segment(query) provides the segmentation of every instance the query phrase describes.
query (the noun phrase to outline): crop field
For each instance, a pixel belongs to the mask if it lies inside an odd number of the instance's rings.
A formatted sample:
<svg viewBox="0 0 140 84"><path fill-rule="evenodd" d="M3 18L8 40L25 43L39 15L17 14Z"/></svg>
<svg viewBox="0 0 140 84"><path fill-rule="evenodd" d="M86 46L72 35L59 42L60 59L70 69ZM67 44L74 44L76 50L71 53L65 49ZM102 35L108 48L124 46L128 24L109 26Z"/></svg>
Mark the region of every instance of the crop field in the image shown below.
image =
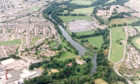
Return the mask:
<svg viewBox="0 0 140 84"><path fill-rule="evenodd" d="M92 4L93 1L97 1L95 0L73 0L69 3L73 4L82 5L88 5Z"/></svg>
<svg viewBox="0 0 140 84"><path fill-rule="evenodd" d="M134 38L132 41L132 42L136 47L140 49L140 37L138 38Z"/></svg>
<svg viewBox="0 0 140 84"><path fill-rule="evenodd" d="M103 36L93 36L95 37L91 37L82 39L79 40L87 40L89 41L85 44L89 47L92 46L90 47L95 47L99 49L97 50L100 50L103 43Z"/></svg>
<svg viewBox="0 0 140 84"><path fill-rule="evenodd" d="M123 42L125 38L125 31L124 33L123 28L117 27L119 28L112 28L111 31L112 37L111 35L112 39L112 46L111 55L110 59L115 62L116 62L120 61L123 55L123 51L124 45L123 47Z"/></svg>
<svg viewBox="0 0 140 84"><path fill-rule="evenodd" d="M14 39L16 40L8 41L0 41L0 46L3 45L20 45L21 44L21 40L19 39Z"/></svg>
<svg viewBox="0 0 140 84"><path fill-rule="evenodd" d="M76 36L89 35L94 34L96 32L93 30L88 31L78 32L76 32Z"/></svg>
<svg viewBox="0 0 140 84"><path fill-rule="evenodd" d="M90 14L91 15L94 9L94 7L88 7L90 8L85 8L75 9L70 13L72 14Z"/></svg>
<svg viewBox="0 0 140 84"><path fill-rule="evenodd" d="M66 23L71 22L75 20L84 20L91 21L93 19L89 16L59 16L60 20L61 18L63 22Z"/></svg>

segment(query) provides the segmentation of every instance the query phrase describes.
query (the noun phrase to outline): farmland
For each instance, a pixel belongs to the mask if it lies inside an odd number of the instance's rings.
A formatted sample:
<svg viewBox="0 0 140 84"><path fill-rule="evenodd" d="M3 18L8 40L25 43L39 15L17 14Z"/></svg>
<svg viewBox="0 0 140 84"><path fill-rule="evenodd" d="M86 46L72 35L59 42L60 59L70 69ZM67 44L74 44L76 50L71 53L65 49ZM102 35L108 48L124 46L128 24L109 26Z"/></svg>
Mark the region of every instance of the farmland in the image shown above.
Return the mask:
<svg viewBox="0 0 140 84"><path fill-rule="evenodd" d="M88 5L92 4L92 1L97 1L95 0L73 0L69 3L73 4L82 5Z"/></svg>
<svg viewBox="0 0 140 84"><path fill-rule="evenodd" d="M71 22L75 20L84 20L91 21L93 19L89 16L59 16L60 20L61 18L63 22L66 23Z"/></svg>
<svg viewBox="0 0 140 84"><path fill-rule="evenodd" d="M111 35L112 39L112 44L111 57L110 59L115 62L118 62L120 59L121 61L121 59L123 55L123 51L124 45L123 47L123 42L125 38L125 34L123 30L123 28L118 28L120 27L111 29L111 31L112 37Z"/></svg>
<svg viewBox="0 0 140 84"><path fill-rule="evenodd" d="M76 36L89 35L94 34L96 32L91 30L89 31L78 32L77 31Z"/></svg>
<svg viewBox="0 0 140 84"><path fill-rule="evenodd" d="M87 14L91 15L94 9L94 7L88 7L90 8L86 8L74 9L75 10L70 13L72 14Z"/></svg>

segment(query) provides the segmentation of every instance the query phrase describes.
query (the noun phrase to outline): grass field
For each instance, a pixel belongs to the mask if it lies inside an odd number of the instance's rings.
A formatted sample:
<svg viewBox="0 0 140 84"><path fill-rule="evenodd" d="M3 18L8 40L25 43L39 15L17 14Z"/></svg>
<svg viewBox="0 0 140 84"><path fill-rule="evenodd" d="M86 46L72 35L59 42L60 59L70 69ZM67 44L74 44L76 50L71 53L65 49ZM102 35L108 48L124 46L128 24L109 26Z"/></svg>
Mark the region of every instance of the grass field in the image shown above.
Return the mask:
<svg viewBox="0 0 140 84"><path fill-rule="evenodd" d="M109 84L101 78L99 78L94 80L95 84Z"/></svg>
<svg viewBox="0 0 140 84"><path fill-rule="evenodd" d="M101 36L93 36L95 37L91 37L82 39L79 40L88 40L88 44L87 42L88 47L92 46L93 47L97 47L99 51L101 48L102 43L103 45L103 37Z"/></svg>
<svg viewBox="0 0 140 84"><path fill-rule="evenodd" d="M111 57L110 59L115 62L118 62L120 59L121 61L121 59L123 55L123 51L124 45L123 47L123 42L125 38L125 31L124 33L123 28L118 28L120 27L116 28L112 28L111 31L112 37L111 35L112 39L112 44Z"/></svg>
<svg viewBox="0 0 140 84"><path fill-rule="evenodd" d="M139 20L138 19L134 19L124 18L118 18L116 19L112 19L109 24L109 25L116 24L121 24L125 23L130 24L135 22Z"/></svg>
<svg viewBox="0 0 140 84"><path fill-rule="evenodd" d="M59 56L61 57L57 59L60 61L66 61L64 60L75 58L77 56L74 54L69 52L65 52L61 55L63 56Z"/></svg>
<svg viewBox="0 0 140 84"><path fill-rule="evenodd" d="M134 38L132 41L132 42L136 47L140 49L140 37L138 38Z"/></svg>
<svg viewBox="0 0 140 84"><path fill-rule="evenodd" d="M60 20L61 18L64 23L71 22L75 20L84 20L91 21L93 19L89 16L59 16Z"/></svg>
<svg viewBox="0 0 140 84"><path fill-rule="evenodd" d="M93 3L91 2L96 0L94 0L73 0L69 3L73 4L82 5L89 5Z"/></svg>
<svg viewBox="0 0 140 84"><path fill-rule="evenodd" d="M140 26L135 26L135 27L140 33Z"/></svg>
<svg viewBox="0 0 140 84"><path fill-rule="evenodd" d="M72 14L87 14L91 15L94 9L94 7L88 7L90 8L85 8L75 9L70 13Z"/></svg>
<svg viewBox="0 0 140 84"><path fill-rule="evenodd" d="M33 38L31 44L32 45L34 45L37 41L41 39L41 36L40 36Z"/></svg>
<svg viewBox="0 0 140 84"><path fill-rule="evenodd" d="M30 10L35 11L39 10L41 8L39 7L35 6L37 7L31 7Z"/></svg>
<svg viewBox="0 0 140 84"><path fill-rule="evenodd" d="M93 30L88 31L78 32L76 32L76 36L89 35L94 34L96 32Z"/></svg>
<svg viewBox="0 0 140 84"><path fill-rule="evenodd" d="M109 0L105 3L108 4L106 3L111 3L117 0Z"/></svg>
<svg viewBox="0 0 140 84"><path fill-rule="evenodd" d="M0 41L0 46L3 45L20 45L21 44L21 40L19 39L14 39L16 40L8 41Z"/></svg>
<svg viewBox="0 0 140 84"><path fill-rule="evenodd" d="M56 47L58 44L58 42L56 41L54 41L52 42L48 45L52 48Z"/></svg>

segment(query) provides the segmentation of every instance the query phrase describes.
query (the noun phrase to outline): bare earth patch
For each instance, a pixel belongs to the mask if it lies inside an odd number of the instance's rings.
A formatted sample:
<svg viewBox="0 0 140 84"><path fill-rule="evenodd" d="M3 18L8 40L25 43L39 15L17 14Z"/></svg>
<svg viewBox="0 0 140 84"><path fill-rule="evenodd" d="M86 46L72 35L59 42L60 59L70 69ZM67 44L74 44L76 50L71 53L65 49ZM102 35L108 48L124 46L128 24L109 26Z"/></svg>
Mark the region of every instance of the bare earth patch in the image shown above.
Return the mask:
<svg viewBox="0 0 140 84"><path fill-rule="evenodd" d="M69 29L71 32L78 32L90 30L94 29L94 27L93 22L91 22L84 20L77 20L73 22L70 22L68 23Z"/></svg>
<svg viewBox="0 0 140 84"><path fill-rule="evenodd" d="M77 56L76 59L76 63L80 65L82 65L86 62L79 56Z"/></svg>
<svg viewBox="0 0 140 84"><path fill-rule="evenodd" d="M51 69L49 70L53 73L56 73L60 71L57 69Z"/></svg>
<svg viewBox="0 0 140 84"><path fill-rule="evenodd" d="M95 80L94 79L95 84L109 84L107 82L100 78L99 78Z"/></svg>

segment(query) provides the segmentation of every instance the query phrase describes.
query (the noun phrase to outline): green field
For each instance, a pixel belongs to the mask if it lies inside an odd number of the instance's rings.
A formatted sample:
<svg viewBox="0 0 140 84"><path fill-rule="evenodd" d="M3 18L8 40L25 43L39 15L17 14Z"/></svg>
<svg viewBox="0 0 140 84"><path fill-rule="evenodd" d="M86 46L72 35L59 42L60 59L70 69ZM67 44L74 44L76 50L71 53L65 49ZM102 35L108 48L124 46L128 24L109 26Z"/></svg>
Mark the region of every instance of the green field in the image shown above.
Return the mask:
<svg viewBox="0 0 140 84"><path fill-rule="evenodd" d="M108 4L106 3L111 3L117 0L109 0L105 3Z"/></svg>
<svg viewBox="0 0 140 84"><path fill-rule="evenodd" d="M30 10L35 11L39 10L41 8L39 7L35 6L37 7L31 7Z"/></svg>
<svg viewBox="0 0 140 84"><path fill-rule="evenodd" d="M89 16L59 16L60 20L61 18L64 23L71 22L75 20L84 20L91 21L93 19Z"/></svg>
<svg viewBox="0 0 140 84"><path fill-rule="evenodd" d="M132 41L132 42L136 47L140 49L140 37L136 38L135 37Z"/></svg>
<svg viewBox="0 0 140 84"><path fill-rule="evenodd" d="M99 49L97 50L100 50L103 43L103 36L93 36L95 37L91 37L82 39L79 40L88 40L88 43L85 45L88 45L88 47L95 47Z"/></svg>
<svg viewBox="0 0 140 84"><path fill-rule="evenodd" d="M139 20L137 19L133 18L135 19L123 18L118 18L116 19L112 19L109 23L109 25L116 24L123 24L124 23L131 24Z"/></svg>
<svg viewBox="0 0 140 84"><path fill-rule="evenodd" d="M94 9L94 7L88 7L90 8L85 8L75 9L70 13L72 14L87 14L91 15Z"/></svg>
<svg viewBox="0 0 140 84"><path fill-rule="evenodd" d="M140 33L140 26L135 26L135 27Z"/></svg>
<svg viewBox="0 0 140 84"><path fill-rule="evenodd" d="M21 40L19 39L14 39L16 40L8 41L0 41L0 46L3 45L20 45L21 44Z"/></svg>
<svg viewBox="0 0 140 84"><path fill-rule="evenodd" d="M50 43L49 46L49 47L53 48L57 46L58 44L58 42L56 41L54 41Z"/></svg>
<svg viewBox="0 0 140 84"><path fill-rule="evenodd" d="M82 5L89 5L93 3L91 2L96 0L94 0L73 0L69 3L73 4Z"/></svg>
<svg viewBox="0 0 140 84"><path fill-rule="evenodd" d="M76 36L89 35L94 34L96 32L93 30L88 31L78 32L76 32Z"/></svg>
<svg viewBox="0 0 140 84"><path fill-rule="evenodd" d="M121 59L123 55L123 51L124 45L123 47L123 42L125 38L125 31L124 33L123 28L117 27L119 28L112 28L111 31L112 37L111 35L112 39L112 46L111 55L110 59L115 62L118 62L120 59L121 61Z"/></svg>
<svg viewBox="0 0 140 84"><path fill-rule="evenodd" d="M60 57L59 59L58 57L58 61L66 61L67 59L71 59L76 57L77 56L73 53L68 52L64 52Z"/></svg>
<svg viewBox="0 0 140 84"><path fill-rule="evenodd" d="M33 38L31 44L32 45L34 45L37 41L41 39L41 36L40 36Z"/></svg>

